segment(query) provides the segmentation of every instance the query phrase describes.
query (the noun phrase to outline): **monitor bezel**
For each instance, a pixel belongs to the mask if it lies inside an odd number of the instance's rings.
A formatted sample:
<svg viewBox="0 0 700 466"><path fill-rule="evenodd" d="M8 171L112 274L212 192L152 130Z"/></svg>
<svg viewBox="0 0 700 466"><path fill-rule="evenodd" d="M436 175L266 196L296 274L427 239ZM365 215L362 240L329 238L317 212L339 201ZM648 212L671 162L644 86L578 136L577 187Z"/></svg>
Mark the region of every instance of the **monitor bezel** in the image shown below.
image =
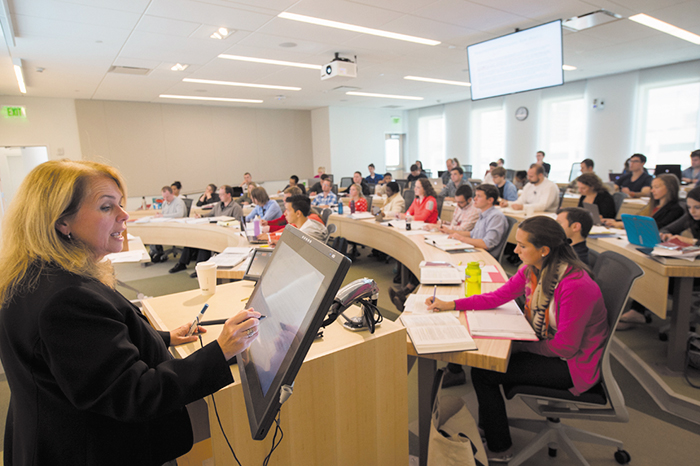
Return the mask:
<svg viewBox="0 0 700 466"><path fill-rule="evenodd" d="M469 45L466 49L470 83L473 83L472 68L469 57L469 49L484 43L500 40L502 38L516 34L521 34L529 30L558 22L560 26L560 37L561 43L560 47L561 53L561 60L562 66L564 62L563 31L561 25L564 22L560 19L551 21L527 28L515 31L492 39L488 39L474 44ZM518 94L535 90L544 89L561 86L565 84L564 74L564 70L561 68L561 82L562 83L513 92L485 97L474 98L473 93L473 84L470 88L471 101L477 101Z"/></svg>
<svg viewBox="0 0 700 466"><path fill-rule="evenodd" d="M307 255L303 256L318 270L322 260L326 266L334 265L335 269L330 277L326 291L317 308L308 310L300 327L304 328L309 323L303 335L296 334L300 344L296 349L292 345L285 356L282 364L275 375L266 395L263 396L259 377L250 357L250 350L246 349L238 356L238 365L251 432L252 438L259 441L265 438L281 405L279 401L281 386L292 384L331 305L351 265L351 261L342 254L295 228L288 226L282 234L274 252L246 304L247 308L264 282L266 272L273 267L280 244L286 244L296 251L303 249ZM307 256L313 250L313 257Z"/></svg>

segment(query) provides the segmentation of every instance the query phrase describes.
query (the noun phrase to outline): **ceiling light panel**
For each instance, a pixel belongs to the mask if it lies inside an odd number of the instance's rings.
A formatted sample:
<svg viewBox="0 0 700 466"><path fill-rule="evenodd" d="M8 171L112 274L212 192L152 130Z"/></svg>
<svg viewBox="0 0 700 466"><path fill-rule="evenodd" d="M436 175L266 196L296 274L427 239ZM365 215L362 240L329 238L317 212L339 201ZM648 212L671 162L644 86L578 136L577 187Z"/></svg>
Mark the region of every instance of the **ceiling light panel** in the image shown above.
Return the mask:
<svg viewBox="0 0 700 466"><path fill-rule="evenodd" d="M246 103L262 103L264 100L244 99L227 98L217 97L191 96L183 95L176 95L162 94L158 96L161 98L175 99L186 100L209 101L233 102Z"/></svg>
<svg viewBox="0 0 700 466"><path fill-rule="evenodd" d="M405 76L404 79L408 80L425 82L439 84L453 85L458 86L469 87L472 85L468 82L456 81L447 80L432 78L412 76Z"/></svg>
<svg viewBox="0 0 700 466"><path fill-rule="evenodd" d="M369 97L384 98L394 99L409 100L420 101L425 99L422 97L411 96L407 96L388 94L371 93L351 91L346 93L346 95L359 96Z"/></svg>
<svg viewBox="0 0 700 466"><path fill-rule="evenodd" d="M398 40L433 46L440 44L440 41L402 34L376 29L345 23L291 13L283 12L278 15L278 17L291 20L327 27L376 36Z"/></svg>
<svg viewBox="0 0 700 466"><path fill-rule="evenodd" d="M287 66L310 69L320 70L322 67L322 65L318 65L305 63L276 60L268 59L264 58L250 57L226 54L221 54L217 57L225 59L265 64L283 66Z"/></svg>
<svg viewBox="0 0 700 466"><path fill-rule="evenodd" d="M700 36L650 16L643 14L638 14L633 16L629 17L630 20L665 33L687 41L700 46Z"/></svg>
<svg viewBox="0 0 700 466"><path fill-rule="evenodd" d="M225 81L212 80L189 78L184 78L182 82L197 83L206 84L221 85L239 87L259 88L266 89L274 89L283 90L298 91L302 89L298 87L281 86L277 85L270 85L250 83L245 83Z"/></svg>

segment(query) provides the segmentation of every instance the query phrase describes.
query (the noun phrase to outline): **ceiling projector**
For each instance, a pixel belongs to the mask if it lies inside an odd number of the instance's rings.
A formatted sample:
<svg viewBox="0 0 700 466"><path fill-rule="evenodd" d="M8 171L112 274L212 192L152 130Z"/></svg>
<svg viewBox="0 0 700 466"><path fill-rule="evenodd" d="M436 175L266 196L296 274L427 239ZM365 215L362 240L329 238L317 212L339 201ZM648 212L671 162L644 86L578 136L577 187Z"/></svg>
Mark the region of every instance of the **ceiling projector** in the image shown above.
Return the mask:
<svg viewBox="0 0 700 466"><path fill-rule="evenodd" d="M332 61L321 68L321 80L325 80L333 78L353 78L357 77L357 67L355 63L348 59L339 57L339 53L335 53L335 57Z"/></svg>

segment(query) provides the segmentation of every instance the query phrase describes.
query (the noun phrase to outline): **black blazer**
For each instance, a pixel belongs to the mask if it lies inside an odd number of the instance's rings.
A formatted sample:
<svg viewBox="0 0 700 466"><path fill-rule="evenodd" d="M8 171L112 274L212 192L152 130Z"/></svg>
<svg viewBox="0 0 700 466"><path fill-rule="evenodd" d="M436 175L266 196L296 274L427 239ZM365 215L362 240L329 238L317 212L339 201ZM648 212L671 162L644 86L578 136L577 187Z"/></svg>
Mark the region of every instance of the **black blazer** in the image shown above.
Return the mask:
<svg viewBox="0 0 700 466"><path fill-rule="evenodd" d="M4 465L160 465L189 451L193 441L191 427L185 405L211 393L232 382L230 369L218 344L214 342L183 360L173 359L167 349L169 334L155 331L136 307L116 291L94 280L68 273L62 269L46 266L32 291L18 295L0 310L0 356L12 392L5 432Z"/></svg>
<svg viewBox="0 0 700 466"><path fill-rule="evenodd" d="M610 218L614 219L616 216L616 212L614 200L611 194L606 190L605 190L598 193L595 198L593 203L597 205L599 210L600 215L604 218ZM579 200L578 207L583 207L584 200L585 196L581 196Z"/></svg>
<svg viewBox="0 0 700 466"><path fill-rule="evenodd" d="M668 203L662 207L655 213L652 216L656 222L659 229L661 229L667 226L683 216L685 212L678 202L674 203Z"/></svg>

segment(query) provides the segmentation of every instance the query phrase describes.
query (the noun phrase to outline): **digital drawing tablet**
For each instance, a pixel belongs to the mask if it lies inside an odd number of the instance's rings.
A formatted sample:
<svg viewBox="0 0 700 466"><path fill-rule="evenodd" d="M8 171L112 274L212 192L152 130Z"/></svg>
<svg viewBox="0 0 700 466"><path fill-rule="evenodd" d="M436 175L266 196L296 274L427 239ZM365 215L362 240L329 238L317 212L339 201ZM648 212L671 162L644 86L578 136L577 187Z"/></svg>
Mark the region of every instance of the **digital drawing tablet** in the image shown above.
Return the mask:
<svg viewBox="0 0 700 466"><path fill-rule="evenodd" d="M243 279L257 282L261 276L273 253L273 249L263 249L257 248L253 250L253 254L244 275Z"/></svg>
<svg viewBox="0 0 700 466"><path fill-rule="evenodd" d="M629 243L647 248L652 248L661 242L658 228L655 220L651 217L637 215L623 214L621 216L627 235Z"/></svg>
<svg viewBox="0 0 700 466"><path fill-rule="evenodd" d="M271 257L246 304L246 308L252 308L267 317L259 323L259 334L249 347L238 356L238 366L252 437L258 441L265 438L281 405L280 394L283 386L291 386L313 341L331 306L351 264L349 259L326 245L295 228L287 228L283 232Z"/></svg>
<svg viewBox="0 0 700 466"><path fill-rule="evenodd" d="M593 221L593 225L597 226L602 225L602 223L598 205L593 203L582 202L583 208L591 214Z"/></svg>

